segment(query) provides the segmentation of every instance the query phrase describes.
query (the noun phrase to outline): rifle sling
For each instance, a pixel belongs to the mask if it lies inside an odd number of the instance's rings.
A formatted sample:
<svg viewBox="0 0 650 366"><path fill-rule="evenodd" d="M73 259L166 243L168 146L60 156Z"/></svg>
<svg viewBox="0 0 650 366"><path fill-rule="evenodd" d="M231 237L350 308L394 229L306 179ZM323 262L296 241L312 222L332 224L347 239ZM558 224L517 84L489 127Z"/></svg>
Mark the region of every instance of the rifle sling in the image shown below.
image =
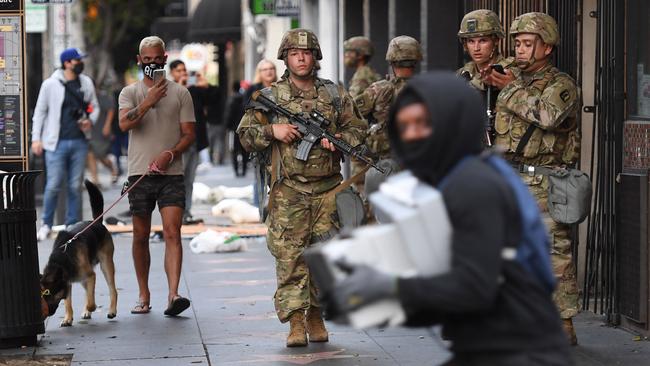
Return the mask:
<svg viewBox="0 0 650 366"><path fill-rule="evenodd" d="M371 165L366 165L366 166L353 176L346 180L342 182L337 186L331 190L326 194L326 198L328 198L346 189L352 185L355 181L369 170L370 166Z"/></svg>
<svg viewBox="0 0 650 366"><path fill-rule="evenodd" d="M515 152L516 156L520 156L531 137L536 127L535 125L531 124L530 125L522 137L518 144Z"/></svg>

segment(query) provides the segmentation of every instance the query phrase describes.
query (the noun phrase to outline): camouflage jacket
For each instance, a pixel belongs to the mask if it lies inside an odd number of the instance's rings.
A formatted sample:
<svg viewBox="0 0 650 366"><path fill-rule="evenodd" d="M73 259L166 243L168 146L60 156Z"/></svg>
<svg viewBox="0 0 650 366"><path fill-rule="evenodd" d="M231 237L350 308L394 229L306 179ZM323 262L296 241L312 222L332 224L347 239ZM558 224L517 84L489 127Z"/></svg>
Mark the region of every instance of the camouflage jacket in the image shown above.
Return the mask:
<svg viewBox="0 0 650 366"><path fill-rule="evenodd" d="M517 79L506 86L500 93L497 100L497 113L495 122L496 144L506 148L506 158L521 163L540 166L556 166L575 163L579 157L580 147L580 138L577 119L577 114L580 106L579 91L574 80L568 75L549 64L533 74L521 74ZM519 143L529 126L533 126L532 135L519 156L515 153Z"/></svg>
<svg viewBox="0 0 650 366"><path fill-rule="evenodd" d="M378 81L372 84L361 94L354 99L359 111L369 122L371 126L366 137L366 144L371 152L375 153L380 158L387 158L390 154L390 147L386 127L389 111L393 101L406 84L407 79L399 78L392 78Z"/></svg>
<svg viewBox="0 0 650 366"><path fill-rule="evenodd" d="M462 76L464 73L469 76L468 82L476 89L483 92L486 91L486 85L482 81L480 77L480 73L474 61L469 61L465 65L456 71L457 75ZM493 63L502 65L506 69L510 70L514 75L515 77L519 77L520 71L514 64L514 60L512 57L506 58L499 54L496 59Z"/></svg>
<svg viewBox="0 0 650 366"><path fill-rule="evenodd" d="M354 98L361 94L361 93L373 83L381 79L381 76L374 71L369 65L363 65L357 69L349 83L349 93L352 98Z"/></svg>
<svg viewBox="0 0 650 366"><path fill-rule="evenodd" d="M250 103L237 129L237 133L244 148L248 151L265 152L267 156L272 155L273 144L279 148L279 163L276 172L271 172L270 160L266 166L269 173L275 174L279 181L299 191L309 193L321 193L329 190L341 182L340 165L341 153L326 150L318 143L313 146L307 161L297 160L295 156L300 140L287 144L274 139L271 124L282 123L289 123L286 117L267 112L265 108L255 103ZM354 107L353 100L344 89L327 80L317 78L314 89L307 91L301 91L285 77L270 87L262 90L263 93L285 108L295 113L308 113L313 109L320 111L331 122L328 128L330 132L342 135L342 139L353 146L362 143L367 125Z"/></svg>

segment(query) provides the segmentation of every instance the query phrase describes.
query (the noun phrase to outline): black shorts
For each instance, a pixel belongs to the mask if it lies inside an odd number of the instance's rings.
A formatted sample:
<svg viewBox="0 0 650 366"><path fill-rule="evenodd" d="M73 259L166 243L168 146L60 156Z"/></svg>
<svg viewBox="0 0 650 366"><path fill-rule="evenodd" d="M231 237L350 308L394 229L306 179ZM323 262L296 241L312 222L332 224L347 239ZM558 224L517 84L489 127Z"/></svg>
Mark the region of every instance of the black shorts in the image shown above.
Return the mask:
<svg viewBox="0 0 650 366"><path fill-rule="evenodd" d="M151 214L157 202L159 210L164 207L173 206L185 209L185 188L183 175L152 175L144 178L129 192L128 196L131 214L138 216L146 216ZM130 186L142 176L131 176L127 178Z"/></svg>

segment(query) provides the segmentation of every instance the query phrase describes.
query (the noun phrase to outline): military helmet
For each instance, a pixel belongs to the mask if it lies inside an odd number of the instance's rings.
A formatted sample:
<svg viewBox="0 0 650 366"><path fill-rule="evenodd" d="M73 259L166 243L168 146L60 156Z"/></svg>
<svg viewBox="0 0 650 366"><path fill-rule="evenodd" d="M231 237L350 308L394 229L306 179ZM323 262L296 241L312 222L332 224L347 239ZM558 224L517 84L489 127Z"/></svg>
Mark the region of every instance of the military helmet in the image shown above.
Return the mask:
<svg viewBox="0 0 650 366"><path fill-rule="evenodd" d="M288 49L308 49L313 51L316 60L322 59L322 54L318 40L315 34L311 30L303 29L292 29L285 33L282 39L278 50L277 59L283 60L286 56Z"/></svg>
<svg viewBox="0 0 650 366"><path fill-rule="evenodd" d="M509 30L510 36L513 37L521 33L530 33L539 35L546 44L554 46L558 45L560 41L558 27L554 18L547 14L539 12L529 12L521 15L514 19Z"/></svg>
<svg viewBox="0 0 650 366"><path fill-rule="evenodd" d="M462 19L457 36L462 40L462 39L492 35L502 38L505 36L504 31L497 14L490 10L484 9L480 9L467 13Z"/></svg>
<svg viewBox="0 0 650 366"><path fill-rule="evenodd" d="M343 45L344 51L355 51L364 56L372 56L374 52L373 46L371 42L367 37L360 36L356 36L348 39L349 40L344 41Z"/></svg>
<svg viewBox="0 0 650 366"><path fill-rule="evenodd" d="M386 61L390 62L390 63L402 61L421 61L423 58L421 46L417 40L409 36L399 36L392 39L389 44L386 55Z"/></svg>

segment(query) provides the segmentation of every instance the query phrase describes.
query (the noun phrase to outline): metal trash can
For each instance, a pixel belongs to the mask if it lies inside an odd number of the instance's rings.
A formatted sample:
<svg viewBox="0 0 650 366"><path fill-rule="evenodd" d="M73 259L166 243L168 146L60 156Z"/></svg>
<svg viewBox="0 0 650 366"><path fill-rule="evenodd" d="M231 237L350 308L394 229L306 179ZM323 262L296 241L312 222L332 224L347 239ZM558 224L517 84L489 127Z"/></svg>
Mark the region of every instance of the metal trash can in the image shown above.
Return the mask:
<svg viewBox="0 0 650 366"><path fill-rule="evenodd" d="M40 292L38 251L36 235L36 214L34 198L34 181L41 172L37 171L26 172L0 173L0 348L35 345L37 340L37 334L44 334L44 323L42 318Z"/></svg>

